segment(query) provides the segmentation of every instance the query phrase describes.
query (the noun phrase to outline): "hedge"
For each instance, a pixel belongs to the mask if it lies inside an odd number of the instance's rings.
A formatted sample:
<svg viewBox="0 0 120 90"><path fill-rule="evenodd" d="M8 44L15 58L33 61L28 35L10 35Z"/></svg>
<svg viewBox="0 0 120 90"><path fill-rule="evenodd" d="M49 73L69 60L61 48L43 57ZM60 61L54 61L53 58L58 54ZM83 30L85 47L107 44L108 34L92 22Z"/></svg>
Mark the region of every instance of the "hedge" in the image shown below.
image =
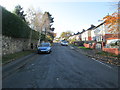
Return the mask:
<svg viewBox="0 0 120 90"><path fill-rule="evenodd" d="M29 38L30 36L30 31L32 30L32 39L38 39L39 37L39 33L37 31L33 30L29 27L26 22L25 22L20 18L16 15L6 10L6 9L0 6L0 8L2 8L2 34L8 36L16 38Z"/></svg>
<svg viewBox="0 0 120 90"><path fill-rule="evenodd" d="M34 30L32 30L32 39L39 39L39 32L38 32Z"/></svg>

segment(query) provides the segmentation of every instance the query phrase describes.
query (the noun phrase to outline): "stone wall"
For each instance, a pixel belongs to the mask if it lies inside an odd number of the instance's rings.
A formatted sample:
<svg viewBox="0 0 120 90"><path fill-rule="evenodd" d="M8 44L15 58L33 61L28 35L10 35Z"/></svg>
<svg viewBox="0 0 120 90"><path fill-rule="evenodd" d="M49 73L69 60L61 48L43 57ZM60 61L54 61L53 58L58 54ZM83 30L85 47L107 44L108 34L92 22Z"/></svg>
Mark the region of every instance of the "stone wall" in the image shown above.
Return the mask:
<svg viewBox="0 0 120 90"><path fill-rule="evenodd" d="M25 50L32 50L31 46L29 44L29 39L17 38L13 38L5 36L2 36L2 55L10 54L13 53ZM36 46L38 42L37 40L31 40L31 42L33 45L33 50L36 50Z"/></svg>

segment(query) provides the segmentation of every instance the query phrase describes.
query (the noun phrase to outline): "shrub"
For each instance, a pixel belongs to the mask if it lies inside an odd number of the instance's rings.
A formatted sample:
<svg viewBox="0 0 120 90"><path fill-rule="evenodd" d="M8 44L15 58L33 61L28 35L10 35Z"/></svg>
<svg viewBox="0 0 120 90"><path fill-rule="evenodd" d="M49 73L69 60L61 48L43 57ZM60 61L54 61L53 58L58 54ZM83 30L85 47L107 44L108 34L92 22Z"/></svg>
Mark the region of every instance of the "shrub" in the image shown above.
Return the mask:
<svg viewBox="0 0 120 90"><path fill-rule="evenodd" d="M74 43L79 46L84 46L83 43L84 45L84 41L75 41Z"/></svg>

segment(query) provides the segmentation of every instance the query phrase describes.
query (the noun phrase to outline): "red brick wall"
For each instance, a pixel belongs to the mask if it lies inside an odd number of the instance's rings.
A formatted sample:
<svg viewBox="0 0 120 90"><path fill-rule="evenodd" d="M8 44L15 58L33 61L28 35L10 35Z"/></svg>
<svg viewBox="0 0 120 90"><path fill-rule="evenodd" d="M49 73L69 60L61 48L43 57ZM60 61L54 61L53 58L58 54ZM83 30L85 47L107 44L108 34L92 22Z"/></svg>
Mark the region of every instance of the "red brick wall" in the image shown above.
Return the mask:
<svg viewBox="0 0 120 90"><path fill-rule="evenodd" d="M118 55L120 54L120 52L118 48L104 48L103 46L102 50L106 52L112 53ZM92 45L92 46L88 44L84 44L84 47L89 48L94 48L95 50L95 47L96 43Z"/></svg>
<svg viewBox="0 0 120 90"><path fill-rule="evenodd" d="M96 43L92 44L93 45L89 48L91 48L95 49L96 45Z"/></svg>
<svg viewBox="0 0 120 90"><path fill-rule="evenodd" d="M92 43L92 47L90 44L84 44L84 47L88 48L92 48L95 49L96 43L94 43L93 45Z"/></svg>
<svg viewBox="0 0 120 90"><path fill-rule="evenodd" d="M107 52L112 53L118 55L120 54L120 50L119 52L118 48L102 48L102 50Z"/></svg>
<svg viewBox="0 0 120 90"><path fill-rule="evenodd" d="M90 48L90 45L88 44L84 44L84 47L89 48Z"/></svg>

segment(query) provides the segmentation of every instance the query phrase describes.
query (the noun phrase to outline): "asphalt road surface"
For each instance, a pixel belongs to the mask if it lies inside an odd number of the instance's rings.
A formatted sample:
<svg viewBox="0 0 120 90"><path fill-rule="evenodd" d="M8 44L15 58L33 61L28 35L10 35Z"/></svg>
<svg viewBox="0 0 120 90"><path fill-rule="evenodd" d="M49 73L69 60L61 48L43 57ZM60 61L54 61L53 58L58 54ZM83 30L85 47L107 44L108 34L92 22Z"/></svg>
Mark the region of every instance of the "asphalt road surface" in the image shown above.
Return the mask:
<svg viewBox="0 0 120 90"><path fill-rule="evenodd" d="M54 44L51 54L37 54L31 58L30 57L30 61L25 65L17 70L17 71L3 79L3 88L117 88L118 86L118 68L114 66L102 63L95 60L91 59L86 56L79 53L68 46L62 46L59 44Z"/></svg>

